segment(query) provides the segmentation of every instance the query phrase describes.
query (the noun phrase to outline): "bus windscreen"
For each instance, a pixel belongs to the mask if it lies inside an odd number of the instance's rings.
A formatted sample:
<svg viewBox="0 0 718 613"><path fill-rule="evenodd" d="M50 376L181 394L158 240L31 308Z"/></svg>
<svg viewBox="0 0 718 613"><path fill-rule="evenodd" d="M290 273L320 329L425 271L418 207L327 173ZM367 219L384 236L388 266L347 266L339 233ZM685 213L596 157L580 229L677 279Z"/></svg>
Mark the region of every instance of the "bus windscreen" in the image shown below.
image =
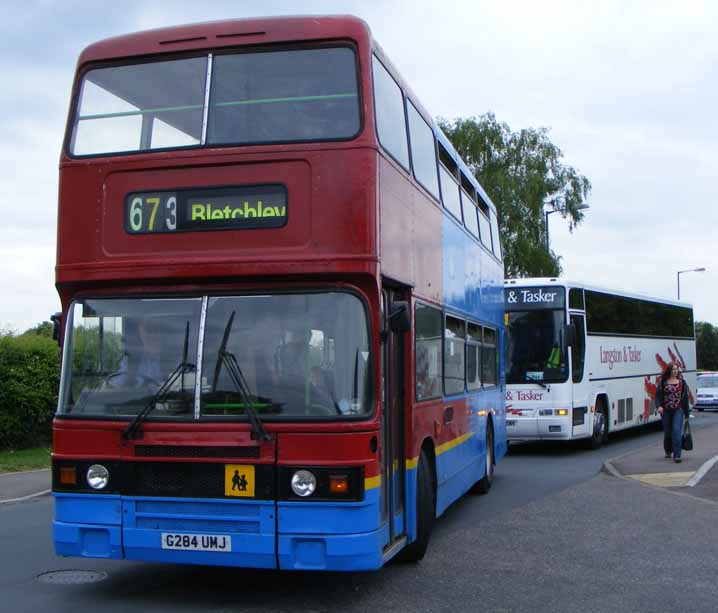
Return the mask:
<svg viewBox="0 0 718 613"><path fill-rule="evenodd" d="M78 156L134 152L208 145L275 143L339 140L353 138L360 130L359 92L355 52L349 46L237 53L93 68L84 73L79 91L69 148L70 153Z"/></svg>
<svg viewBox="0 0 718 613"><path fill-rule="evenodd" d="M542 383L558 383L566 380L568 372L564 334L564 311L553 309L514 311L507 312L506 382L510 384L537 382Z"/></svg>

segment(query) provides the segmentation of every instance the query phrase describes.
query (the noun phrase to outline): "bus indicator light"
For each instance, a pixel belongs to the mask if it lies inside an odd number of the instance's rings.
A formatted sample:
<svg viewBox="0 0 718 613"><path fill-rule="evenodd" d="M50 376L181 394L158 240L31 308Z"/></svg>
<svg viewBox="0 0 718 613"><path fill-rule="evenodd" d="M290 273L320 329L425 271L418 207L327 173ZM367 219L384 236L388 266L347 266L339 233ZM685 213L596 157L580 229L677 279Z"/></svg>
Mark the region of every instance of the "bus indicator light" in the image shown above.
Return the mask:
<svg viewBox="0 0 718 613"><path fill-rule="evenodd" d="M334 494L346 494L349 488L348 477L347 475L330 475L330 492Z"/></svg>
<svg viewBox="0 0 718 613"><path fill-rule="evenodd" d="M76 467L72 466L66 467L60 467L60 483L64 485L77 485L77 474Z"/></svg>

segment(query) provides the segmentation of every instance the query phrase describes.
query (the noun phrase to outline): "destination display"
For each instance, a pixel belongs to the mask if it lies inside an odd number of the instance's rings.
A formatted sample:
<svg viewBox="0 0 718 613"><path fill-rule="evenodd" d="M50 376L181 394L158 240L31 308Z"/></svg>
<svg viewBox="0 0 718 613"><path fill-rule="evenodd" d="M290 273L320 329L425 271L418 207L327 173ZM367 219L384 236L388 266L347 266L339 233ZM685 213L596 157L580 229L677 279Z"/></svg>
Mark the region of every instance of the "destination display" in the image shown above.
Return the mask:
<svg viewBox="0 0 718 613"><path fill-rule="evenodd" d="M129 193L125 200L124 228L128 234L169 233L214 230L235 230L277 228L285 225L287 218L287 191L284 185L273 184L269 185L231 186L165 191L150 191Z"/></svg>
<svg viewBox="0 0 718 613"><path fill-rule="evenodd" d="M507 288L504 291L505 305L505 311L519 311L545 309L560 309L564 308L565 302L565 290L563 287L551 286L549 287L527 287Z"/></svg>

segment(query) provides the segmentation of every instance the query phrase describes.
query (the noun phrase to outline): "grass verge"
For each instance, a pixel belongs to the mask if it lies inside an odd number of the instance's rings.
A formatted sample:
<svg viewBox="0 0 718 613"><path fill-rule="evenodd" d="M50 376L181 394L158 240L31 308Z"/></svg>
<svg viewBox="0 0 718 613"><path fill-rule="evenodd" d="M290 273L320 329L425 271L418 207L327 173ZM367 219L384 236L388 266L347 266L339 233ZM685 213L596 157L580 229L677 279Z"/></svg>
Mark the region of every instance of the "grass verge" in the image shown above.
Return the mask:
<svg viewBox="0 0 718 613"><path fill-rule="evenodd" d="M0 451L0 473L5 473L47 468L50 468L50 455L51 451L49 446L43 446L34 448L21 450L6 450Z"/></svg>

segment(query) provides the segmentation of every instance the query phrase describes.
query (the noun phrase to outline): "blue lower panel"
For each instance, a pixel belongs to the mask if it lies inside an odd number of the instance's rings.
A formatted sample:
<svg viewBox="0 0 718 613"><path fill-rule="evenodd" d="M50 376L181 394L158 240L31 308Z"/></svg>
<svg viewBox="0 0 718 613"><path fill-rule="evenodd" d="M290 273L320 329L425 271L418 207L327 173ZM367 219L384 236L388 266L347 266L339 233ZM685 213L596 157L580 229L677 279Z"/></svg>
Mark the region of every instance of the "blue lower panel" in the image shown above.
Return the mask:
<svg viewBox="0 0 718 613"><path fill-rule="evenodd" d="M103 525L81 524L70 524L58 521L53 521L53 535L56 554L62 556L84 557L112 559L122 559L122 541L121 528Z"/></svg>
<svg viewBox="0 0 718 613"><path fill-rule="evenodd" d="M122 559L122 537L121 533L122 513L122 504L120 496L71 494L54 494L55 502L55 519L53 523L53 536L56 554L62 556L90 557L95 558Z"/></svg>
<svg viewBox="0 0 718 613"><path fill-rule="evenodd" d="M278 540L279 546L279 561L280 569L295 570L323 570L346 571L373 570L379 569L383 565L382 550L386 536L384 531L380 529L369 533L345 535L280 535Z"/></svg>
<svg viewBox="0 0 718 613"><path fill-rule="evenodd" d="M364 502L282 502L278 503L279 563L281 569L310 570L330 570L345 571L378 569L383 565L382 552L387 539L386 529L379 529L381 522L381 491L379 487L366 490Z"/></svg>

